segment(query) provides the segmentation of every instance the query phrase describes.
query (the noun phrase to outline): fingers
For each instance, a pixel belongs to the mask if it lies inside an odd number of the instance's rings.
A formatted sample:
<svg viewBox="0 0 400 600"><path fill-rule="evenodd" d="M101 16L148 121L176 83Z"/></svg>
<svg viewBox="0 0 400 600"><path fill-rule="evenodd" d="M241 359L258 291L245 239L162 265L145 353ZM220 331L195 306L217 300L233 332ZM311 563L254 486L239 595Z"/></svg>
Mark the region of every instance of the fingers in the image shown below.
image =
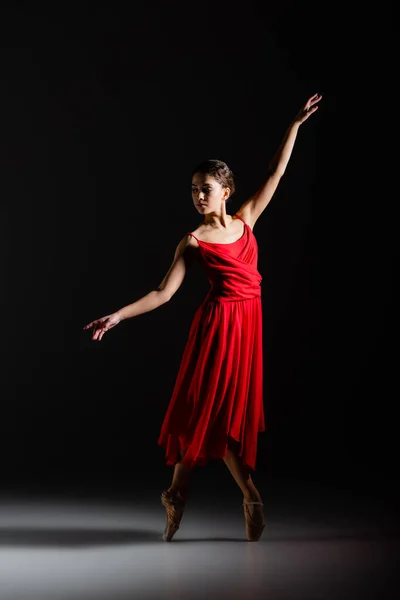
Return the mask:
<svg viewBox="0 0 400 600"><path fill-rule="evenodd" d="M98 327L92 337L92 339L97 339L95 340L101 341L102 338L104 334L108 329L106 325L102 324L102 325Z"/></svg>
<svg viewBox="0 0 400 600"><path fill-rule="evenodd" d="M310 98L309 99L306 105L310 106L310 107L314 105L320 101L322 97L322 95L320 95L317 93Z"/></svg>
<svg viewBox="0 0 400 600"><path fill-rule="evenodd" d="M90 329L88 328L94 327L101 323L103 321L99 319L96 320L91 322L83 327L83 330Z"/></svg>
<svg viewBox="0 0 400 600"><path fill-rule="evenodd" d="M103 320L96 320L92 322L91 322L83 327L83 330L86 330L92 327L93 327L92 338L92 340L102 341L101 340L105 332L108 331L108 327L105 325Z"/></svg>
<svg viewBox="0 0 400 600"><path fill-rule="evenodd" d="M312 106L314 105L321 100L322 97L323 96L317 93L316 93L308 99L305 105L305 109L307 109Z"/></svg>
<svg viewBox="0 0 400 600"><path fill-rule="evenodd" d="M103 327L99 329L98 333L99 333L98 337L98 341L101 341L104 334L104 333L108 331L108 327L104 326Z"/></svg>
<svg viewBox="0 0 400 600"><path fill-rule="evenodd" d="M305 120L319 108L318 103L321 99L323 95L316 93L308 99L308 100L304 106L304 114L303 119Z"/></svg>
<svg viewBox="0 0 400 600"><path fill-rule="evenodd" d="M104 332L103 328L95 328L92 334L92 340L95 341L100 341L102 336Z"/></svg>

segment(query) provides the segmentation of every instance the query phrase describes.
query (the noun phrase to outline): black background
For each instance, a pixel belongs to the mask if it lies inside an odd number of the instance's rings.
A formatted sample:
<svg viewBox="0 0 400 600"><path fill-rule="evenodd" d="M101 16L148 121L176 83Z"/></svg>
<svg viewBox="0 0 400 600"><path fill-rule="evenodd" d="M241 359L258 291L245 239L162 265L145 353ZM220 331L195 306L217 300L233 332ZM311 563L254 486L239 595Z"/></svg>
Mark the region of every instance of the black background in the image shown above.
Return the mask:
<svg viewBox="0 0 400 600"><path fill-rule="evenodd" d="M169 304L117 326L97 344L82 328L88 322L122 307L157 287L169 267L179 240L200 223L190 197L190 171L200 160L210 157L224 159L235 173L237 189L230 208L232 215L263 180L268 162L297 110L315 91L323 95L318 112L301 127L289 166L274 198L253 229L259 243L259 269L263 277L263 295L266 433L259 436L259 472L349 485L393 484L397 471L397 312L395 297L396 202L393 125L398 119L390 11L382 2L370 13L363 4L340 3L181 2L109 3L107 7L87 4L19 5L1 11L1 271L2 293L0 464L4 481L93 481L111 477L114 483L165 469L163 452L156 443L194 312L209 288L205 276L195 267Z"/></svg>

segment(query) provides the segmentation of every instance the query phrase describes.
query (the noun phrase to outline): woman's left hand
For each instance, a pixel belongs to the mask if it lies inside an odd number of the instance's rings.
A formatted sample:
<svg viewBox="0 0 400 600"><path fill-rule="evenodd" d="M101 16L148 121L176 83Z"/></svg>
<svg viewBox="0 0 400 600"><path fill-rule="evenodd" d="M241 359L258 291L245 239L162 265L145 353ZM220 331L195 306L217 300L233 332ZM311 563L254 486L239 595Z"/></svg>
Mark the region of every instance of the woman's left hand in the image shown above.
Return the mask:
<svg viewBox="0 0 400 600"><path fill-rule="evenodd" d="M309 118L318 108L318 103L323 96L316 93L308 99L304 106L300 110L296 116L294 121L299 124L301 124Z"/></svg>

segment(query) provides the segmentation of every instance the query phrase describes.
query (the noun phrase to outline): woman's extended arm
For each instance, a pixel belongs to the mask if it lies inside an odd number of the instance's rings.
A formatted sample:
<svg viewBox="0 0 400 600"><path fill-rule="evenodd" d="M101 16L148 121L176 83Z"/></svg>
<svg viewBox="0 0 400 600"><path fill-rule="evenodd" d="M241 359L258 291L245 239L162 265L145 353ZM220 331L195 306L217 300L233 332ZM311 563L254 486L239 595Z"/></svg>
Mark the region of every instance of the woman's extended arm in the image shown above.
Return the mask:
<svg viewBox="0 0 400 600"><path fill-rule="evenodd" d="M187 250L190 237L187 234L179 243L176 249L173 261L167 273L158 287L136 301L123 307L115 312L91 322L82 328L85 330L93 327L92 340L101 340L105 332L117 325L120 321L131 318L155 309L159 307L171 299L182 283L186 274L190 262Z"/></svg>
<svg viewBox="0 0 400 600"><path fill-rule="evenodd" d="M287 130L281 143L278 149L269 163L266 180L259 190L241 206L241 208L237 211L240 215L250 226L254 226L256 221L271 200L284 173L292 153L300 125L314 113L318 108L318 103L323 96L315 94L309 98L305 104L300 110Z"/></svg>

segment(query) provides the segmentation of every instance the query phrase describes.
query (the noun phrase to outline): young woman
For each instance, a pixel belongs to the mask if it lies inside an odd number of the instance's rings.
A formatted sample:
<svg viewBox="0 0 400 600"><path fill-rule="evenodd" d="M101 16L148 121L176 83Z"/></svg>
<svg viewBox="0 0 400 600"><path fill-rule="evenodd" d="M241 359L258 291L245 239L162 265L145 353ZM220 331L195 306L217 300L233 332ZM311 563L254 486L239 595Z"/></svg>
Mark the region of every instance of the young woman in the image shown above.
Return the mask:
<svg viewBox="0 0 400 600"><path fill-rule="evenodd" d="M167 465L175 466L170 487L162 493L161 500L166 509L167 521L163 539L169 542L179 528L188 494L190 474L195 465L205 465L209 459L223 459L243 494L243 505L247 540L258 541L265 526L262 498L252 479L251 471L255 471L258 433L264 431L261 287L261 276L257 269L258 249L253 231L254 225L269 203L285 171L295 143L299 128L317 109L322 96L314 93L307 101L294 118L269 165L265 182L257 192L244 203L234 215L227 214L226 206L235 189L233 174L227 165L219 160L207 160L194 168L192 174L192 199L196 209L203 219L197 229L183 236L178 245L171 266L158 287L131 304L86 325L84 329L92 329L92 339L100 341L105 333L122 321L155 309L170 300L181 285L188 269L195 259L204 269L211 285L208 293L194 315L173 391L161 429L158 444L165 449Z"/></svg>

